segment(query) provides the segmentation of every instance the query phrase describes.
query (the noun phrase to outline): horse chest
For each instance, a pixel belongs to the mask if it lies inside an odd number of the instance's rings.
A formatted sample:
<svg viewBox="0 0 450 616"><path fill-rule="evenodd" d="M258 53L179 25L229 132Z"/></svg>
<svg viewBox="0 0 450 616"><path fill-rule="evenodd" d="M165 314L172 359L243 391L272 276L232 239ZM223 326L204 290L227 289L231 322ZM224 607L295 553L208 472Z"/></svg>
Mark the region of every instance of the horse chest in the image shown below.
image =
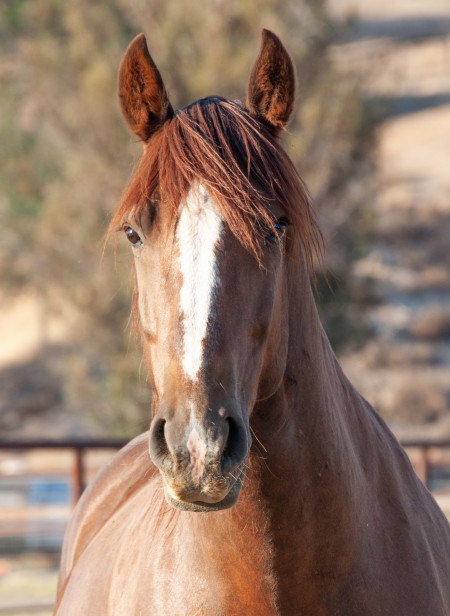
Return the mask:
<svg viewBox="0 0 450 616"><path fill-rule="evenodd" d="M72 572L58 616L76 614L126 616L133 614L144 616L242 616L276 616L274 585L271 576L271 552L266 545L265 535L257 524L248 519L247 533L237 532L236 524L241 526L241 517L231 510L210 514L191 514L156 505L147 489L130 501L110 519L79 559ZM84 588L83 594L72 592L78 588Z"/></svg>
<svg viewBox="0 0 450 616"><path fill-rule="evenodd" d="M248 541L246 546L242 544L241 536L237 536L229 512L214 517L207 514L199 518L198 514L179 514L169 536L154 537L151 553L151 585L153 597L153 614L164 616L168 614L222 616L249 615L276 616L274 587L270 573L269 552L261 551L256 541Z"/></svg>

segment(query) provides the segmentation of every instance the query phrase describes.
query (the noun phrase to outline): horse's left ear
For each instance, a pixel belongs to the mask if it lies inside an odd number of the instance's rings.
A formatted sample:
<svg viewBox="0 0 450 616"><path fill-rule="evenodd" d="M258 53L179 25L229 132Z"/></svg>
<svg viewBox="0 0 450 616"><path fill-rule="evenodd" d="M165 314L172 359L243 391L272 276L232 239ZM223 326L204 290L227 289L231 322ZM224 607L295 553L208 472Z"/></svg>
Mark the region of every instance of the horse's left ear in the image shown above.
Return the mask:
<svg viewBox="0 0 450 616"><path fill-rule="evenodd" d="M119 69L118 89L119 99L124 117L130 128L143 142L147 142L155 131L174 115L173 109L169 101L162 78L153 60L148 51L146 40L144 34L139 34L131 43L126 52Z"/></svg>
<svg viewBox="0 0 450 616"><path fill-rule="evenodd" d="M268 127L276 137L287 123L292 112L295 94L295 73L291 58L277 36L265 28L262 32L262 39L260 51L252 70L249 81L246 104L249 111Z"/></svg>

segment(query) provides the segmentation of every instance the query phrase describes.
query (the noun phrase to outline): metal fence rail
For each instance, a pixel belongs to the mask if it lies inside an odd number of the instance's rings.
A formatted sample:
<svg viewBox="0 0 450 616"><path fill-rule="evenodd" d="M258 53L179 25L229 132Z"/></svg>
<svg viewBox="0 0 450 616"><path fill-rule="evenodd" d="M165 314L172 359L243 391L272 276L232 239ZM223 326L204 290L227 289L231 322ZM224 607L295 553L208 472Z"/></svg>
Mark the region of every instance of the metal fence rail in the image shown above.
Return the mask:
<svg viewBox="0 0 450 616"><path fill-rule="evenodd" d="M446 439L427 440L421 439L405 439L401 441L401 444L405 450L416 449L418 454L414 461L414 467L417 474L427 488L431 488L430 481L431 472L436 466L432 458L432 452L437 450L441 452L445 450L450 450L450 439L446 438ZM450 469L450 456L447 456L444 465Z"/></svg>
<svg viewBox="0 0 450 616"><path fill-rule="evenodd" d="M23 441L16 440L0 441L0 450L20 451L37 450L68 450L73 452L73 463L71 476L72 480L74 500L76 502L82 493L86 483L85 455L88 451L103 449L118 450L124 446L128 441L124 439L93 439L54 441L40 439ZM441 449L439 450L450 449L450 439L431 440L415 439L401 440L402 446L406 449L414 449L419 451L414 465L418 475L425 485L429 487L430 474L433 464L430 454L432 450Z"/></svg>
<svg viewBox="0 0 450 616"><path fill-rule="evenodd" d="M23 441L16 440L0 441L0 451L4 450L14 451L45 450L64 450L73 452L73 463L71 475L73 490L73 499L75 504L81 495L86 485L86 478L85 455L88 451L103 449L118 450L124 446L128 441L123 439L93 439L54 441L38 439Z"/></svg>
<svg viewBox="0 0 450 616"><path fill-rule="evenodd" d="M12 453L27 453L34 450L72 451L72 461L68 458L65 473L71 485L72 502L66 506L65 521L66 523L72 507L76 503L86 485L88 477L88 466L86 458L87 454L95 450L109 450L113 452L123 447L128 441L121 439L99 439L79 440L73 439L56 442L42 439L28 441L0 441L0 454L10 451ZM410 439L401 441L402 446L408 451L416 472L425 485L430 488L435 481L436 470L444 469L445 483L444 497L448 500L450 496L450 439L428 441L421 439ZM51 613L52 603L35 603L20 605L0 606L0 616L18 614ZM29 507L27 515L36 515ZM60 541L62 542L63 531L60 532ZM447 502L447 516L450 513ZM54 529L55 522L51 521ZM71 496L67 496L69 502ZM7 477L2 478L7 481Z"/></svg>

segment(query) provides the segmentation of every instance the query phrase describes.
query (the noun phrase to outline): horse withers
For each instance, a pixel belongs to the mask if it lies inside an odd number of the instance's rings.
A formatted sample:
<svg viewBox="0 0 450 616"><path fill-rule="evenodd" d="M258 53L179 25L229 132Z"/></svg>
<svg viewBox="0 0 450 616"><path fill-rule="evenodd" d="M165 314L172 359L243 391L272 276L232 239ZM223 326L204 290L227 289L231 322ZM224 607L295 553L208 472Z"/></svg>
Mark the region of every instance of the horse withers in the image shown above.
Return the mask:
<svg viewBox="0 0 450 616"><path fill-rule="evenodd" d="M202 99L174 113L161 77L141 34L129 46L119 70L119 97L125 120L144 145L141 162L128 186L111 226L125 234L135 258L137 307L153 397L151 428L119 452L86 490L73 515L64 543L55 615L62 616L252 616L442 616L450 614L450 526L437 505L416 476L403 450L380 418L352 386L340 368L319 321L309 281L314 253L321 241L305 187L277 138L290 117L294 100L295 81L292 61L276 35L264 30L261 49L251 72L245 106L216 96Z"/></svg>

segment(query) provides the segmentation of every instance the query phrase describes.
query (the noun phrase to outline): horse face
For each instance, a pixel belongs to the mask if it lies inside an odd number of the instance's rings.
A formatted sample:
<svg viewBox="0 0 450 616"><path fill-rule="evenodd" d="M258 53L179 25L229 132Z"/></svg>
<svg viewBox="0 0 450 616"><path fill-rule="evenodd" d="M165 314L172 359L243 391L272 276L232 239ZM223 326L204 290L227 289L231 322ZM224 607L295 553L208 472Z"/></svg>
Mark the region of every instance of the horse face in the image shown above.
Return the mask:
<svg viewBox="0 0 450 616"><path fill-rule="evenodd" d="M272 394L282 378L282 370L273 370L286 345L287 335L281 341L279 331L285 331L283 307L286 290L283 277L285 225L282 216L266 234L261 263L241 245L231 232L215 204L202 185L193 187L173 220L163 203L155 205L153 216L144 211L139 220L125 223L125 231L133 247L137 277L140 317L146 354L157 404L150 431L150 456L162 473L166 499L177 508L197 511L222 509L234 505L239 495L251 443L249 417L256 399Z"/></svg>
<svg viewBox="0 0 450 616"><path fill-rule="evenodd" d="M221 139L208 174L197 157L189 155L183 172L172 168L173 183L166 163L180 154L180 141L176 141L168 159L158 153L170 126L184 127L191 140L191 152L196 152L196 124L175 118L161 76L150 55L143 35L138 36L128 48L119 70L119 98L124 116L130 128L143 142L152 172L147 175L148 187L139 179L136 197L141 204L139 218L128 217L123 228L133 247L137 276L140 317L144 343L154 395L154 415L150 430L150 455L162 474L166 499L175 507L195 511L219 510L233 505L239 496L251 443L249 418L256 399L270 396L280 384L286 359L287 325L283 323L287 291L284 275L284 232L283 211L277 211L274 183L270 183L277 149L270 142L285 125L292 110L295 85L292 62L278 38L268 31L263 31L261 50L252 70L248 88L246 110L236 111L240 118L241 142L231 130L230 117L204 122L208 135L202 149L211 160L211 145L220 133ZM263 224L274 220L273 227L265 229L264 249L260 261L243 245L233 217L233 233L225 220L222 199L220 208L205 187L221 186L220 195L229 194L229 183L241 186L229 203L245 201L240 210L248 212L261 197L260 186L270 186L266 196L271 208L270 216L262 215ZM265 163L250 172L252 156L262 156L258 139L264 139ZM159 202L142 207L142 184L146 195L161 195ZM181 185L181 202L169 188ZM164 202L164 194L171 194L170 204ZM188 175L191 191L185 190ZM204 185L197 178L208 178ZM239 157L239 165L231 159ZM249 179L254 170L253 184Z"/></svg>

